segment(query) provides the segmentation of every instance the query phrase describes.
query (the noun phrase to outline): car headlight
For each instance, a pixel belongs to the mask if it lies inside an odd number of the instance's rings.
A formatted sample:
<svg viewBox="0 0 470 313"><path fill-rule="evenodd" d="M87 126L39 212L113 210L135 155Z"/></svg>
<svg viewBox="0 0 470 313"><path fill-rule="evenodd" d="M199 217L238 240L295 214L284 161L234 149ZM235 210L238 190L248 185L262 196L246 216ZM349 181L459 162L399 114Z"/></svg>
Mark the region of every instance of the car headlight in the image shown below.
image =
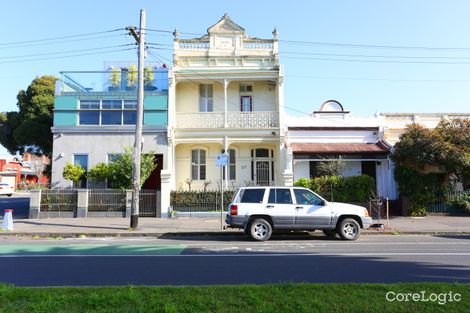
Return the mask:
<svg viewBox="0 0 470 313"><path fill-rule="evenodd" d="M364 215L365 217L369 217L369 213L367 209L364 209Z"/></svg>

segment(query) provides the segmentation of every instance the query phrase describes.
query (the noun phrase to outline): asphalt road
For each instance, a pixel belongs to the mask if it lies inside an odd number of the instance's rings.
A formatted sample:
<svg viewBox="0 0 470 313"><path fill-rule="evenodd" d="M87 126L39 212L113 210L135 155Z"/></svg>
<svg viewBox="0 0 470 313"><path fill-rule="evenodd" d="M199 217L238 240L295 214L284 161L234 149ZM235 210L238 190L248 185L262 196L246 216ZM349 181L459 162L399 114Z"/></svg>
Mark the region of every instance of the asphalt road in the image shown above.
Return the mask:
<svg viewBox="0 0 470 313"><path fill-rule="evenodd" d="M3 217L5 209L13 209L13 218L28 218L29 212L29 197L17 196L8 197L1 194L0 199L0 216Z"/></svg>
<svg viewBox="0 0 470 313"><path fill-rule="evenodd" d="M166 239L69 239L49 241L16 239L0 239L0 254L1 282L20 286L109 285L196 285L295 282L335 283L344 282L358 282L381 283L433 281L470 283L470 237L390 236L364 236L354 243L327 239L323 236L279 237L263 244L234 237L213 238L209 237L173 237Z"/></svg>

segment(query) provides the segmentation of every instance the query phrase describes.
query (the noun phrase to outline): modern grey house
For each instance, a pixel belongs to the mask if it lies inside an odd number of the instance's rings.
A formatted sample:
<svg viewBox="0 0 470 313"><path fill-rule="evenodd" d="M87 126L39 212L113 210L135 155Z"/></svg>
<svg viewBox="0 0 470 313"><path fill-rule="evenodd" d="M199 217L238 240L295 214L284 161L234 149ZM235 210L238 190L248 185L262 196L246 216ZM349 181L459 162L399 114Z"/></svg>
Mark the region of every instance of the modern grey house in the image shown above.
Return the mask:
<svg viewBox="0 0 470 313"><path fill-rule="evenodd" d="M133 65L125 64L113 64L105 67L106 71L86 72L62 72L62 78L57 81L54 108L52 172L51 188L63 188L72 187L72 182L64 179L62 175L64 166L68 163L79 164L85 169L89 169L100 162L107 163L126 148L134 145L137 99L136 73ZM156 155L157 167L144 185L142 189L161 189L160 172L166 165L168 110L168 76L166 68L147 65L145 79L144 113L143 126L143 153L151 153ZM79 184L78 188L88 188L101 187L85 178Z"/></svg>

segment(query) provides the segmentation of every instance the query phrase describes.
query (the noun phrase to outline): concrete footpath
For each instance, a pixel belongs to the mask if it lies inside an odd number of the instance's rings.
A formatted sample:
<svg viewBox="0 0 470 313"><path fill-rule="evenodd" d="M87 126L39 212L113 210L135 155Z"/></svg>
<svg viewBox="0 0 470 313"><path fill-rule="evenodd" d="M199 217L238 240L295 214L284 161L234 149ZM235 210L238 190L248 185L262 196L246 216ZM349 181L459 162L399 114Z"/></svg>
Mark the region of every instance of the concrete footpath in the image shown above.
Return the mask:
<svg viewBox="0 0 470 313"><path fill-rule="evenodd" d="M193 218L180 217L176 218L139 218L139 230L129 231L129 219L125 218L60 218L38 219L22 219L14 220L14 231L0 231L0 236L26 236L55 237L78 237L82 235L90 237L97 236L116 236L125 237L148 236L157 237L177 235L184 236L218 236L242 234L239 230L226 229L222 231L220 218ZM470 216L428 216L423 218L401 217L391 218L387 228L387 221L383 221L385 228L364 230L362 235L387 234L427 234L470 235Z"/></svg>

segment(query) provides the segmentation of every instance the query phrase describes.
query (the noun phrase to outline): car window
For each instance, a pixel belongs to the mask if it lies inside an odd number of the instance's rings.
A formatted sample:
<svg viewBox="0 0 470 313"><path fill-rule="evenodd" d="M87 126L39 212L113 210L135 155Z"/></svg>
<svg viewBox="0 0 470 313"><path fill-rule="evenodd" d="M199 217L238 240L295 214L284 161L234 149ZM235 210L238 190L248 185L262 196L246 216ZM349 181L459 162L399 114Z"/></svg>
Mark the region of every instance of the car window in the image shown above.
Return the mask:
<svg viewBox="0 0 470 313"><path fill-rule="evenodd" d="M290 189L286 188L272 188L270 191L269 196L268 203L281 204L291 204L293 203L290 191Z"/></svg>
<svg viewBox="0 0 470 313"><path fill-rule="evenodd" d="M264 188L260 188L258 189L246 189L242 190L242 193L240 197L240 203L262 203L263 201L264 194L265 190Z"/></svg>
<svg viewBox="0 0 470 313"><path fill-rule="evenodd" d="M296 202L297 204L308 205L322 205L324 204L322 199L317 196L313 193L307 190L299 189L294 189L294 194L296 198Z"/></svg>

